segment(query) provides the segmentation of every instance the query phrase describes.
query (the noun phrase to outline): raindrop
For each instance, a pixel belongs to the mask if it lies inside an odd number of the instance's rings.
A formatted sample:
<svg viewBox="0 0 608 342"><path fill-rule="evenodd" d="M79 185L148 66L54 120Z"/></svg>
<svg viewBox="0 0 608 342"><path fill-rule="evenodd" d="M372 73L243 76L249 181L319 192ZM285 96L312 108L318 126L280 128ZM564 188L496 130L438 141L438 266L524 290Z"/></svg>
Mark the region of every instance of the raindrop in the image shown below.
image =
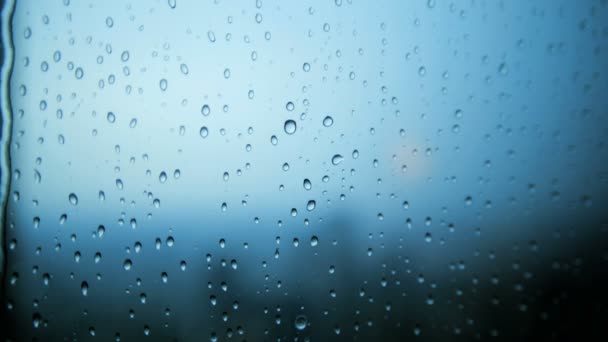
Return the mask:
<svg viewBox="0 0 608 342"><path fill-rule="evenodd" d="M180 72L181 70L182 74L187 75L189 73L189 69L187 65L183 63L180 66Z"/></svg>
<svg viewBox="0 0 608 342"><path fill-rule="evenodd" d="M333 165L339 165L344 159L343 155L337 154L332 157L331 161Z"/></svg>
<svg viewBox="0 0 608 342"><path fill-rule="evenodd" d="M507 75L509 73L509 69L507 64L505 63L501 63L499 66L498 70L501 75Z"/></svg>
<svg viewBox="0 0 608 342"><path fill-rule="evenodd" d="M110 123L114 123L116 119L116 117L114 113L112 112L108 112L106 117L108 122Z"/></svg>
<svg viewBox="0 0 608 342"><path fill-rule="evenodd" d="M167 174L163 171L162 171L159 176L159 179L160 183L165 183L167 179Z"/></svg>
<svg viewBox="0 0 608 342"><path fill-rule="evenodd" d="M73 205L77 205L78 203L78 198L74 193L70 193L69 196L69 202Z"/></svg>
<svg viewBox="0 0 608 342"><path fill-rule="evenodd" d="M420 66L418 70L418 74L421 76L425 76L426 72L426 68L424 66Z"/></svg>
<svg viewBox="0 0 608 342"><path fill-rule="evenodd" d="M311 190L312 186L312 184L310 180L306 178L303 182L303 186L305 190Z"/></svg>
<svg viewBox="0 0 608 342"><path fill-rule="evenodd" d="M210 107L206 104L201 107L201 111L202 115L207 116L210 114Z"/></svg>
<svg viewBox="0 0 608 342"><path fill-rule="evenodd" d="M167 87L168 87L168 83L166 79L165 80L164 78L160 80L159 85L161 91L166 91Z"/></svg>
<svg viewBox="0 0 608 342"><path fill-rule="evenodd" d="M130 56L129 51L125 50L126 51L123 51L121 55L121 59L123 62L127 62L129 60Z"/></svg>
<svg viewBox="0 0 608 342"><path fill-rule="evenodd" d="M323 125L326 127L331 127L333 125L334 121L332 117L328 115L323 120Z"/></svg>
<svg viewBox="0 0 608 342"><path fill-rule="evenodd" d="M290 120L285 121L284 126L284 132L290 135L295 133L297 129L297 126L295 121L290 119Z"/></svg>
<svg viewBox="0 0 608 342"><path fill-rule="evenodd" d="M307 320L306 316L302 315L298 315L295 320L295 328L298 330L303 330L306 328L307 324Z"/></svg>
<svg viewBox="0 0 608 342"><path fill-rule="evenodd" d="M208 128L206 126L202 126L204 127L201 127L199 133L202 138L206 138L209 134Z"/></svg>
<svg viewBox="0 0 608 342"><path fill-rule="evenodd" d="M76 68L75 73L75 77L78 79L82 79L83 75L84 77L84 72L82 68L81 67L77 67L79 68Z"/></svg>
<svg viewBox="0 0 608 342"><path fill-rule="evenodd" d="M309 200L307 204L307 209L308 211L312 211L314 210L316 206L316 202L313 200Z"/></svg>

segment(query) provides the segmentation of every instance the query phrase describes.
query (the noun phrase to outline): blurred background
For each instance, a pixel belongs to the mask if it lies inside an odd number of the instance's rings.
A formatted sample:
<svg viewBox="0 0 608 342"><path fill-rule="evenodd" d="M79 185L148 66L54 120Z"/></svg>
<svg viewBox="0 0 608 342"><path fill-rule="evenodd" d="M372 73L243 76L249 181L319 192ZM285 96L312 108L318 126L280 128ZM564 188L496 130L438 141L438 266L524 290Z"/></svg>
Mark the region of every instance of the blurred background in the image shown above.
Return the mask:
<svg viewBox="0 0 608 342"><path fill-rule="evenodd" d="M602 328L608 323L607 273L608 261L608 1L356 0L297 1L161 0L148 1L10 0L2 2L2 163L3 225L2 314L0 336L7 341L301 341L574 340L605 335Z"/></svg>

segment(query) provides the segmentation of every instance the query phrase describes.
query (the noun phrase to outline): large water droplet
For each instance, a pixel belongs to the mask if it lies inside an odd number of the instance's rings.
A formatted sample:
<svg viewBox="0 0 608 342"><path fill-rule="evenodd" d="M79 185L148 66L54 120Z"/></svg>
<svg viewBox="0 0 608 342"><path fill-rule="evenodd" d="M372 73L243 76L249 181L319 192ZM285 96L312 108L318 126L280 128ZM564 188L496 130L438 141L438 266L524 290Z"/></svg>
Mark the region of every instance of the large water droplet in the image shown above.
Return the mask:
<svg viewBox="0 0 608 342"><path fill-rule="evenodd" d="M344 159L343 155L337 154L333 156L331 161L333 165L339 165Z"/></svg>
<svg viewBox="0 0 608 342"><path fill-rule="evenodd" d="M297 129L297 125L295 121L293 120L286 120L284 124L284 129L285 133L290 134L290 135L295 133Z"/></svg>
<svg viewBox="0 0 608 342"><path fill-rule="evenodd" d="M313 200L309 200L307 204L307 209L308 211L312 211L314 210L316 206L316 202Z"/></svg>
<svg viewBox="0 0 608 342"><path fill-rule="evenodd" d="M74 193L70 193L69 196L69 202L73 205L77 205L78 203L78 198Z"/></svg>
<svg viewBox="0 0 608 342"><path fill-rule="evenodd" d="M303 184L304 189L307 190L311 190L312 186L312 184L310 180L308 179L304 179Z"/></svg>
<svg viewBox="0 0 608 342"><path fill-rule="evenodd" d="M295 328L299 330L303 330L306 328L307 324L307 320L306 316L302 315L298 315L295 320Z"/></svg>

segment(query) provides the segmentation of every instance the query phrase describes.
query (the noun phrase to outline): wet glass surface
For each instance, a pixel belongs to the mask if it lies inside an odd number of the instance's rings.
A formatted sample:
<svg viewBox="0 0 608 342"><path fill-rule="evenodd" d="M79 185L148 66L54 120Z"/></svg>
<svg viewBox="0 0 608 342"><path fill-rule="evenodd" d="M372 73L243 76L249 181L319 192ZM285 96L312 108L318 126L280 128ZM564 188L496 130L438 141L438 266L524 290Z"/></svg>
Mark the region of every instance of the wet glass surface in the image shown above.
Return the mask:
<svg viewBox="0 0 608 342"><path fill-rule="evenodd" d="M608 263L608 147L608 1L374 1L352 0L310 1L188 1L184 0L128 1L25 0L3 2L2 125L3 261L1 337L8 341L299 341L578 340L600 332L608 317L605 276Z"/></svg>

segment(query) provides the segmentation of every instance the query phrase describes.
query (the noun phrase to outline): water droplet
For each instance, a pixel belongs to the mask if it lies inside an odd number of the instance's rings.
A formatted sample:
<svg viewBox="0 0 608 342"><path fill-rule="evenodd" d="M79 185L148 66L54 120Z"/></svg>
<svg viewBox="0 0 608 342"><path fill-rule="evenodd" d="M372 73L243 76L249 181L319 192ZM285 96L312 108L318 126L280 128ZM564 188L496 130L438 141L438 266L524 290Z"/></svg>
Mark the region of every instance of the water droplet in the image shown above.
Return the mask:
<svg viewBox="0 0 608 342"><path fill-rule="evenodd" d="M303 66L303 71L308 72L310 71L311 67L309 63L304 63Z"/></svg>
<svg viewBox="0 0 608 342"><path fill-rule="evenodd" d="M311 190L312 186L312 184L310 180L308 179L304 179L303 184L304 189L307 190Z"/></svg>
<svg viewBox="0 0 608 342"><path fill-rule="evenodd" d="M130 259L126 259L123 264L123 266L124 270L129 271L131 269L132 265L132 261Z"/></svg>
<svg viewBox="0 0 608 342"><path fill-rule="evenodd" d="M159 179L160 183L165 183L167 179L167 174L163 171L162 171L159 176Z"/></svg>
<svg viewBox="0 0 608 342"><path fill-rule="evenodd" d="M499 66L498 70L501 75L507 75L509 73L509 69L507 64L505 63L501 63Z"/></svg>
<svg viewBox="0 0 608 342"><path fill-rule="evenodd" d="M317 236L314 235L311 237L310 244L312 247L316 247L318 245L319 241Z"/></svg>
<svg viewBox="0 0 608 342"><path fill-rule="evenodd" d="M182 74L187 75L189 73L189 69L187 65L183 63L180 66L180 72L181 70Z"/></svg>
<svg viewBox="0 0 608 342"><path fill-rule="evenodd" d="M168 87L168 83L166 79L165 80L164 78L160 80L159 85L161 91L166 91L167 87Z"/></svg>
<svg viewBox="0 0 608 342"><path fill-rule="evenodd" d="M80 67L79 67L75 69L75 77L78 79L82 79L84 75L84 72L82 68Z"/></svg>
<svg viewBox="0 0 608 342"><path fill-rule="evenodd" d="M471 196L466 196L465 199L465 205L468 206L472 205L473 200Z"/></svg>
<svg viewBox="0 0 608 342"><path fill-rule="evenodd" d="M338 154L337 154L333 156L331 161L333 165L339 165L344 159L342 155Z"/></svg>
<svg viewBox="0 0 608 342"><path fill-rule="evenodd" d="M284 132L290 135L295 133L297 129L297 125L295 121L293 120L286 120L284 124Z"/></svg>
<svg viewBox="0 0 608 342"><path fill-rule="evenodd" d="M316 206L316 202L313 200L309 200L307 204L307 209L308 211L312 211L314 210Z"/></svg>
<svg viewBox="0 0 608 342"><path fill-rule="evenodd" d="M206 126L202 126L204 127L201 127L199 133L202 138L206 138L209 134L208 128Z"/></svg>
<svg viewBox="0 0 608 342"><path fill-rule="evenodd" d="M418 74L421 76L425 76L426 72L426 68L424 66L420 66L418 70Z"/></svg>
<svg viewBox="0 0 608 342"><path fill-rule="evenodd" d="M87 296L88 294L88 283L85 281L84 280L81 284L81 292L83 296Z"/></svg>
<svg viewBox="0 0 608 342"><path fill-rule="evenodd" d="M114 123L116 119L116 117L114 113L112 112L108 112L106 117L108 122L110 123Z"/></svg>
<svg viewBox="0 0 608 342"><path fill-rule="evenodd" d="M201 111L202 115L207 116L210 114L210 107L206 104L201 107Z"/></svg>
<svg viewBox="0 0 608 342"><path fill-rule="evenodd" d="M272 145L275 145L275 147L278 143L278 138L274 135L272 135L270 140Z"/></svg>
<svg viewBox="0 0 608 342"><path fill-rule="evenodd" d="M298 315L295 320L295 328L298 330L303 330L306 328L307 324L307 320L306 316L302 315Z"/></svg>
<svg viewBox="0 0 608 342"><path fill-rule="evenodd" d="M326 127L330 127L332 126L334 122L332 117L328 115L323 120L323 125Z"/></svg>
<svg viewBox="0 0 608 342"><path fill-rule="evenodd" d="M175 9L176 7L176 1L178 0L168 0L168 4L171 9Z"/></svg>
<svg viewBox="0 0 608 342"><path fill-rule="evenodd" d="M78 203L78 198L74 193L70 193L69 196L69 202L73 205L77 205Z"/></svg>
<svg viewBox="0 0 608 342"><path fill-rule="evenodd" d="M460 109L456 109L454 112L454 117L457 119L461 119L463 116L463 111Z"/></svg>
<svg viewBox="0 0 608 342"><path fill-rule="evenodd" d="M286 103L286 110L289 111L293 111L295 107L293 102L290 101Z"/></svg>
<svg viewBox="0 0 608 342"><path fill-rule="evenodd" d="M212 31L208 31L207 34L208 38L211 43L214 43L216 41L216 37L214 32Z"/></svg>

